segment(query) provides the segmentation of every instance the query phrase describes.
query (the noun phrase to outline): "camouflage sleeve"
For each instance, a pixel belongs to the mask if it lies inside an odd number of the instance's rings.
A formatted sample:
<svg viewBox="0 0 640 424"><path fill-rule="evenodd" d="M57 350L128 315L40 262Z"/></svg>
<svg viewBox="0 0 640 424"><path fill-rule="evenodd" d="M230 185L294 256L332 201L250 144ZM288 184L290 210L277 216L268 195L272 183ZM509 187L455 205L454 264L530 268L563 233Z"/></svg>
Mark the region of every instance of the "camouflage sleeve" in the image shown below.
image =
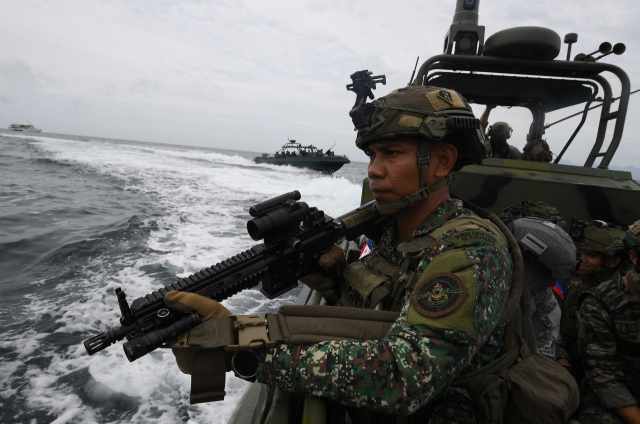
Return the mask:
<svg viewBox="0 0 640 424"><path fill-rule="evenodd" d="M537 344L537 352L542 355L554 360L556 359L556 341L559 335L560 317L560 309L551 289L549 289L536 293L532 293L531 299L535 310L531 317L535 332Z"/></svg>
<svg viewBox="0 0 640 424"><path fill-rule="evenodd" d="M290 392L301 392L334 400L349 406L405 415L414 412L448 387L452 379L473 361L478 362L479 351L496 327L504 308L512 273L511 259L505 249L498 249L494 246L480 243L475 246L455 249L438 264L456 272L443 274L460 275L469 287L468 303L462 302L459 308L440 316L430 318L417 314L414 304L418 288L444 273L439 274L420 283L414 291L407 294L400 316L384 339L369 341L341 341L299 346L283 345L266 351L262 357L257 376L259 382L276 385ZM466 263L462 271L452 258L463 259ZM435 264L435 258L419 279ZM487 362L497 353L493 350L491 356L483 359ZM434 298L442 299L439 291Z"/></svg>
<svg viewBox="0 0 640 424"><path fill-rule="evenodd" d="M565 348L564 343L562 336L562 334L560 333L556 342L556 360L559 359L570 359L570 357L567 352Z"/></svg>
<svg viewBox="0 0 640 424"><path fill-rule="evenodd" d="M637 403L627 388L622 382L624 378L624 371L620 362L617 357L616 340L612 331L613 323L608 313L596 299L589 296L582 304L580 308L580 327L579 331L580 339L580 352L584 369L585 375L591 387L595 391L604 407L618 409Z"/></svg>

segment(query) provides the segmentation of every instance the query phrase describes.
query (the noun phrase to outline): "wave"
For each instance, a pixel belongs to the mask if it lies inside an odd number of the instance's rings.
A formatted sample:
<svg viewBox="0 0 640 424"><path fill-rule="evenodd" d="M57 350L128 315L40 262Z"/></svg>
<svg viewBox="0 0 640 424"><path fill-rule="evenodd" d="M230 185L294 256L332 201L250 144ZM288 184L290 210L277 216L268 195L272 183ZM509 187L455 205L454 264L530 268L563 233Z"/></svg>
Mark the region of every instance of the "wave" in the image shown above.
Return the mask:
<svg viewBox="0 0 640 424"><path fill-rule="evenodd" d="M334 217L359 205L360 186L343 177L321 175L291 167L257 166L247 155L198 149L87 141L27 136L42 142L30 145L39 158L49 160L52 165L70 163L58 177L40 180L39 192L56 194L55 199L39 197L49 207L56 202L87 210L89 214L76 213L59 220L61 229L68 232L84 220L95 223L101 216L110 219L110 223L93 227L70 242L50 242L48 255L41 256L37 266L16 268L21 272L12 280L21 283L21 294L14 293L0 320L5 330L0 336L0 395L3 399L0 421L93 422L136 423L190 421L219 423L226 422L247 384L229 374L227 378L227 395L224 403L188 405L189 377L179 373L171 353L161 349L131 364L127 360L120 346L113 346L91 357L86 355L80 341L117 324L119 316L114 289L123 287L130 301L189 274L227 258L256 244L246 233L247 210L250 205L296 189L303 194L302 200ZM256 290L246 290L223 303L235 313L272 312L295 299L295 291L270 302ZM23 213L23 219L37 223L46 214L34 215ZM20 249L33 253L34 249L23 244ZM16 187L12 191L31 189Z"/></svg>

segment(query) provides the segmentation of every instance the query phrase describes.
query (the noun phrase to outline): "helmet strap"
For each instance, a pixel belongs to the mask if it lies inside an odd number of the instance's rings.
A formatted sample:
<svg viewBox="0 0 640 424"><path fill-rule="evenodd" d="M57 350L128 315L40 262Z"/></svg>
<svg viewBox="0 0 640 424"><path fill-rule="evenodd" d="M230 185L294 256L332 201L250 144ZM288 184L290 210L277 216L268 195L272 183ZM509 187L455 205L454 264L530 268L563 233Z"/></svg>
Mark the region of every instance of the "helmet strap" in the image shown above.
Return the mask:
<svg viewBox="0 0 640 424"><path fill-rule="evenodd" d="M423 140L418 142L418 148L417 163L419 171L419 180L421 189L399 200L390 202L384 202L376 201L376 208L382 212L398 209L403 210L415 203L426 199L432 193L442 188L451 184L455 176L453 171L448 174L443 180L429 186L428 183L428 169L430 165L430 147L428 142Z"/></svg>

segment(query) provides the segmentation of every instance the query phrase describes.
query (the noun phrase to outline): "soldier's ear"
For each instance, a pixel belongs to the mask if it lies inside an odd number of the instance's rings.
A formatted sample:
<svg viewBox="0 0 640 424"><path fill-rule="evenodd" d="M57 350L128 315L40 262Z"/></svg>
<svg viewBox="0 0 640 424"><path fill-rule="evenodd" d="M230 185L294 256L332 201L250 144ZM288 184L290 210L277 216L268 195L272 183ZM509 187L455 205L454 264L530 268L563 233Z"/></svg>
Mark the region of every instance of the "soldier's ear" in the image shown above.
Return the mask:
<svg viewBox="0 0 640 424"><path fill-rule="evenodd" d="M439 179L445 178L452 170L458 158L458 153L456 148L451 144L447 143L443 143L436 146L431 150L430 156L430 160L434 165L434 176Z"/></svg>
<svg viewBox="0 0 640 424"><path fill-rule="evenodd" d="M615 268L621 263L622 259L618 256L607 256L605 260L605 267Z"/></svg>
<svg viewBox="0 0 640 424"><path fill-rule="evenodd" d="M640 265L638 263L638 255L636 251L632 250L630 250L629 253L629 258L636 266Z"/></svg>

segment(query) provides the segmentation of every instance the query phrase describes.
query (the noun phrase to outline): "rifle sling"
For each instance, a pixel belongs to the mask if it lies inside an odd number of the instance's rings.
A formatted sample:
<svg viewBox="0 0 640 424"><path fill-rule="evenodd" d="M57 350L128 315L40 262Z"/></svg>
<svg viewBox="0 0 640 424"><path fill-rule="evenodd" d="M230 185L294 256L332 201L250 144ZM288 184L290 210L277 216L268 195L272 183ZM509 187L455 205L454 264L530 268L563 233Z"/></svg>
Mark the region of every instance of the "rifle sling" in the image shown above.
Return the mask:
<svg viewBox="0 0 640 424"><path fill-rule="evenodd" d="M225 385L225 379L227 360L227 355L224 349L218 348L199 349L194 355L192 361L192 368L194 371L191 377L191 388L190 403L194 404L207 402L222 401L227 393L224 391Z"/></svg>
<svg viewBox="0 0 640 424"><path fill-rule="evenodd" d="M322 306L296 305L282 306L276 315L267 315L269 334L270 341L278 340L291 345L315 344L324 341L355 340L377 340L386 336L399 314L395 312L360 309L361 308Z"/></svg>

